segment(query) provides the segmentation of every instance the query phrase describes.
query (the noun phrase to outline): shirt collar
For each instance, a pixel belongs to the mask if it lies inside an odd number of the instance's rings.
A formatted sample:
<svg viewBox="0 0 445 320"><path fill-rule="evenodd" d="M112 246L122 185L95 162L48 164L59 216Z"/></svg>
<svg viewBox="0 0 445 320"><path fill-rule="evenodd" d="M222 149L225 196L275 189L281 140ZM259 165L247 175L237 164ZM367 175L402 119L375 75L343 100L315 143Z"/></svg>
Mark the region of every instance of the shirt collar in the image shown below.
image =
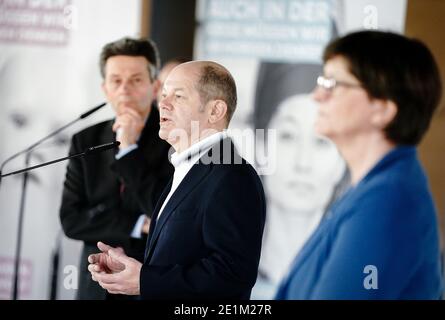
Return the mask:
<svg viewBox="0 0 445 320"><path fill-rule="evenodd" d="M211 135L195 143L191 146L179 154L176 152L171 155L171 162L175 168L177 167L185 161L189 162L200 156L209 150L211 146L224 139L228 136L226 131L221 131L223 132L218 132Z"/></svg>

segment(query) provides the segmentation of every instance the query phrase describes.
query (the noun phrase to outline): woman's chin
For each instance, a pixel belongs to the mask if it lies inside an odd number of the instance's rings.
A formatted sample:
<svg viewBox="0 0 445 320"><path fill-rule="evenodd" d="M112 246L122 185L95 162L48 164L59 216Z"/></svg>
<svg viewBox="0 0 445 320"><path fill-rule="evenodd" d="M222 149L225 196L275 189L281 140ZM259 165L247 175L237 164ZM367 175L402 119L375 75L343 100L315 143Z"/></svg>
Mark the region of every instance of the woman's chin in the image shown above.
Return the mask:
<svg viewBox="0 0 445 320"><path fill-rule="evenodd" d="M323 123L320 122L316 122L314 127L315 133L323 137L331 139L331 131L327 125Z"/></svg>

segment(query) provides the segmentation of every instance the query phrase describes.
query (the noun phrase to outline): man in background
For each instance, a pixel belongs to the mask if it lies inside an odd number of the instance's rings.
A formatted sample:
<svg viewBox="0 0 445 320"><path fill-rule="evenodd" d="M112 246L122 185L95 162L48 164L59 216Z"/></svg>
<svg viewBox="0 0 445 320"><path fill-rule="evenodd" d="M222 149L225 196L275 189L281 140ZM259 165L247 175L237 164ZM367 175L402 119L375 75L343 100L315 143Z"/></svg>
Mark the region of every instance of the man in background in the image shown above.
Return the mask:
<svg viewBox="0 0 445 320"><path fill-rule="evenodd" d="M109 295L92 280L87 268L87 257L96 251L96 244L98 240L107 241L137 260L142 261L144 252L146 237L153 209L162 190L170 178L173 171L168 159L169 145L158 137L159 125L159 113L154 104L159 86L157 79L159 60L156 46L152 41L124 38L104 46L100 58L100 70L103 78L102 89L108 101L116 115L115 119L103 122L89 127L74 135L71 143L70 154L78 153L89 147L106 143L116 140L121 143L117 152L105 152L82 159L73 159L68 162L60 212L61 224L66 235L70 238L84 242L80 265L78 299L94 299L117 298Z"/></svg>

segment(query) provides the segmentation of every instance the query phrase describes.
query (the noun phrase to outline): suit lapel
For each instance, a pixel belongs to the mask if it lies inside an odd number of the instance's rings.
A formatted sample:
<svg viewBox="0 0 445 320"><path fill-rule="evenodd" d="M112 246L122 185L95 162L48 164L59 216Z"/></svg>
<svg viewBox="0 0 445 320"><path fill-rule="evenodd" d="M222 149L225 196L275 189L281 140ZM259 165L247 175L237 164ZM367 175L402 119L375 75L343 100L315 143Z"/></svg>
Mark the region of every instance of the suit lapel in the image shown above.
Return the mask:
<svg viewBox="0 0 445 320"><path fill-rule="evenodd" d="M150 245L157 222L157 218L159 214L160 209L162 206L167 196L168 195L172 185L172 178L165 188L158 201L154 209L151 219L147 240L144 257L144 263L147 258Z"/></svg>
<svg viewBox="0 0 445 320"><path fill-rule="evenodd" d="M165 224L175 209L192 190L209 174L212 167L212 163L222 164L237 163L245 163L245 160L238 153L230 138L225 138L225 139L214 145L206 155L212 159L209 163L207 158L206 163L209 164L204 164L199 161L195 164L184 178L169 200L164 209L161 216L158 221L156 221L160 210L171 188L171 182L164 192L157 204L155 211L152 217L153 220L150 227L150 230L147 242L147 247L144 262L150 261L155 246L161 232Z"/></svg>
<svg viewBox="0 0 445 320"><path fill-rule="evenodd" d="M153 227L153 233L149 241L148 249L146 252L146 261L150 259L158 238L165 224L175 209L183 200L202 180L209 173L211 166L200 164L198 161L190 170L179 185L164 208L161 216L158 221L154 221L155 225ZM158 202L155 216L154 214L153 219L157 219L161 207L170 189L169 187L165 197L163 193L163 200Z"/></svg>

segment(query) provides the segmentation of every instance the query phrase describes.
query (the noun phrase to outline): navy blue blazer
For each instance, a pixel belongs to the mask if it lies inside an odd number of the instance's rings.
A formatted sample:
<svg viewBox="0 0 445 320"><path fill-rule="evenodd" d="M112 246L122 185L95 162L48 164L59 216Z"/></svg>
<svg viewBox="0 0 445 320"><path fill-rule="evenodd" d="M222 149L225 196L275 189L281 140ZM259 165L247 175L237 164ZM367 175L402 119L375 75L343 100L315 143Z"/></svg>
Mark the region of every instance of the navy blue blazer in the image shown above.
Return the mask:
<svg viewBox="0 0 445 320"><path fill-rule="evenodd" d="M230 139L224 139L212 147L190 170L171 197L158 221L156 221L161 207L171 187L171 182L166 188L155 209L148 236L145 259L140 276L141 299L248 299L257 276L263 230L265 221L265 198L262 184L254 168L240 157Z"/></svg>
<svg viewBox="0 0 445 320"><path fill-rule="evenodd" d="M438 228L434 205L426 176L417 157L416 148L407 146L400 146L390 152L378 162L362 180L331 207L324 219L298 255L287 277L282 283L275 299L440 299L442 286Z"/></svg>

